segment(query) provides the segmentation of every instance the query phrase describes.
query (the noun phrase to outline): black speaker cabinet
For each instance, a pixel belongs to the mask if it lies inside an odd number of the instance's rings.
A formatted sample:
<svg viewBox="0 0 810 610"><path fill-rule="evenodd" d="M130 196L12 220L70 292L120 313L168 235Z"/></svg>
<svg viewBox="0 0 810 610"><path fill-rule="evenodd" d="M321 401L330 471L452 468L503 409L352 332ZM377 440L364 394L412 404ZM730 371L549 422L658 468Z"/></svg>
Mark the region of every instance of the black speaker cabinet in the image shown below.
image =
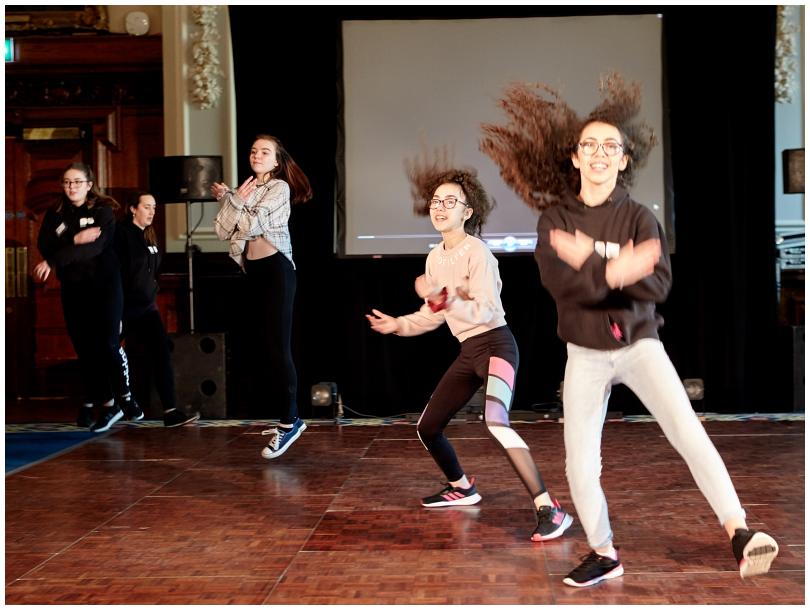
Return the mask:
<svg viewBox="0 0 810 610"><path fill-rule="evenodd" d="M222 182L223 171L222 156L169 156L150 159L149 164L149 189L159 203L179 203L195 201L214 201L210 189L214 182Z"/></svg>
<svg viewBox="0 0 810 610"><path fill-rule="evenodd" d="M204 419L226 418L226 370L225 363L226 355L224 334L214 333L197 333L173 337L174 348L173 359L178 407L193 411L199 411Z"/></svg>

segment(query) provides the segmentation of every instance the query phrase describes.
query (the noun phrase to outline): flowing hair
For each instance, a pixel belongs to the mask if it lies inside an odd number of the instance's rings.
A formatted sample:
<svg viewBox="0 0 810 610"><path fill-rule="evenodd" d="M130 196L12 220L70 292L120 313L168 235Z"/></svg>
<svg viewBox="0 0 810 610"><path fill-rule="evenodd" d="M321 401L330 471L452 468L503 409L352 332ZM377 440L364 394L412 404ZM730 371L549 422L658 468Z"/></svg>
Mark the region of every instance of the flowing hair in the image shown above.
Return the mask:
<svg viewBox="0 0 810 610"><path fill-rule="evenodd" d="M619 174L618 183L626 187L632 186L638 169L644 166L651 150L657 142L653 129L645 122L633 123L641 108L640 84L627 82L616 72L601 79L599 90L602 100L585 118L580 118L560 96L557 91L542 83L526 84L520 83L509 86L499 104L508 116L506 125L482 124L483 136L479 149L495 162L505 183L529 206L541 210L558 203L566 191L580 192L581 184L580 172L571 163L571 156L575 153L582 130L590 123L601 122L612 125L620 131L625 154L628 159L627 168Z"/></svg>
<svg viewBox="0 0 810 610"><path fill-rule="evenodd" d="M132 191L127 195L126 202L126 212L125 216L127 221L134 224L134 215L131 208L137 208L140 203L140 198L144 196L150 196L154 197L152 194L146 191ZM144 238L147 244L151 246L157 246L157 234L152 224L144 229Z"/></svg>
<svg viewBox="0 0 810 610"><path fill-rule="evenodd" d="M87 181L92 182L92 186L86 197L86 203L88 208L92 208L96 205L102 205L111 207L115 211L121 207L116 200L111 197L104 195L98 190L96 178L91 168L87 165L81 162L73 162L63 170L63 180L65 174L71 170L76 170L83 173ZM57 212L61 213L64 205L71 203L63 191L59 197L55 208Z"/></svg>
<svg viewBox="0 0 810 610"><path fill-rule="evenodd" d="M310 183L307 177L283 146L280 140L274 136L266 134L260 134L254 137L254 143L259 139L271 141L275 144L276 150L276 159L279 165L269 172L271 178L276 178L284 180L289 185L291 193L291 203L297 203L306 202L312 198L313 194Z"/></svg>
<svg viewBox="0 0 810 610"><path fill-rule="evenodd" d="M432 157L425 150L420 158L405 160L406 172L411 183L411 191L414 213L421 216L428 216L430 212L430 201L437 188L443 184L458 184L464 193L467 205L474 212L464 225L465 231L471 235L480 236L482 227L496 203L487 193L478 179L476 170L470 167L455 167L445 146L441 151L434 151Z"/></svg>

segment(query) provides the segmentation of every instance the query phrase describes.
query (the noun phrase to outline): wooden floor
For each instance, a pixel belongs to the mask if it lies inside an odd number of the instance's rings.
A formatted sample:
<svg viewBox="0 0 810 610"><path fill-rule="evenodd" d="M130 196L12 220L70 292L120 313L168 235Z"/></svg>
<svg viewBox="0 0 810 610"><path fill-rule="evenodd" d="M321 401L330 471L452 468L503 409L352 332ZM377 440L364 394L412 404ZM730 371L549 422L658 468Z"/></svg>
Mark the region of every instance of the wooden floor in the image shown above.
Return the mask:
<svg viewBox="0 0 810 610"><path fill-rule="evenodd" d="M529 541L535 518L524 488L480 423L456 423L447 428L467 473L475 476L483 501L476 507L425 510L417 500L441 488L442 476L419 442L412 424L360 426L311 425L289 452L271 463L258 455L265 441L259 425L176 428L127 424L72 451L6 477L6 604L644 604L803 604L805 600L804 497L804 421L709 422L705 425L728 467L752 527L767 529L782 547L769 575L741 581L728 541L685 466L653 423L608 423L605 428L603 481L626 575L591 588L574 590L560 581L588 550L578 519L563 538L543 544ZM573 512L564 472L562 424L547 422L515 425L530 446L552 493Z"/></svg>

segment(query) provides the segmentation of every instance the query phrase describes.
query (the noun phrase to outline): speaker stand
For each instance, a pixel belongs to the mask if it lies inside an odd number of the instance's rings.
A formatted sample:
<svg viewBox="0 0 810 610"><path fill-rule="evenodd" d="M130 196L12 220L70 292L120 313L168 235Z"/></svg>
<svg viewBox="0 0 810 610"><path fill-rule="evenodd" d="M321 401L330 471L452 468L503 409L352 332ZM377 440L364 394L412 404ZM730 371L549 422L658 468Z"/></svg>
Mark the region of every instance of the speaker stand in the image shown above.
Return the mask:
<svg viewBox="0 0 810 610"><path fill-rule="evenodd" d="M193 335L195 331L194 306L193 273L193 253L192 236L193 230L191 227L191 202L187 200L185 202L187 228L186 233L186 248L188 272L189 298L189 308L190 334Z"/></svg>

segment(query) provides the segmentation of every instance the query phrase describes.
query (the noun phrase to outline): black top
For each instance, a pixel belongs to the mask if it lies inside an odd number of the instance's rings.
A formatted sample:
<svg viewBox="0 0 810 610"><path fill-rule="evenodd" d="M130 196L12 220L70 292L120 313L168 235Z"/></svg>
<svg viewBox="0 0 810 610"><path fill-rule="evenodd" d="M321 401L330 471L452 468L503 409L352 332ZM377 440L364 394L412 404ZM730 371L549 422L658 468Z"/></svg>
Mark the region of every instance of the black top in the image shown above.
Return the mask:
<svg viewBox="0 0 810 610"><path fill-rule="evenodd" d="M590 349L610 350L624 347L644 338L658 338L658 328L663 325L663 318L657 313L655 304L666 300L672 281L668 249L664 233L652 211L631 199L627 191L617 186L604 204L594 207L587 206L572 193L568 193L560 203L543 212L538 223L538 240L535 255L543 284L555 300L558 314L558 334L562 340ZM606 259L604 253L625 245L630 238L636 244L652 238L660 239L662 253L652 275L619 290L610 288L605 280ZM578 271L559 259L549 242L549 231L555 227L573 234L577 228L602 244L595 244L595 250ZM610 328L615 322L621 330L621 339Z"/></svg>
<svg viewBox="0 0 810 610"><path fill-rule="evenodd" d="M102 281L118 271L118 260L113 251L115 222L112 208L106 205L98 204L90 208L85 204L78 207L66 202L59 213L54 209L48 210L43 219L38 238L38 247L43 257L54 270L61 282ZM79 231L98 226L101 230L100 236L93 242L79 245L74 244L73 239Z"/></svg>
<svg viewBox="0 0 810 610"><path fill-rule="evenodd" d="M160 264L160 255L156 246L151 246L145 241L144 231L138 227L128 219L120 222L116 231L115 248L120 262L121 274L124 296L124 319L128 319L138 317L147 311L157 309L156 300L158 289L157 277Z"/></svg>

